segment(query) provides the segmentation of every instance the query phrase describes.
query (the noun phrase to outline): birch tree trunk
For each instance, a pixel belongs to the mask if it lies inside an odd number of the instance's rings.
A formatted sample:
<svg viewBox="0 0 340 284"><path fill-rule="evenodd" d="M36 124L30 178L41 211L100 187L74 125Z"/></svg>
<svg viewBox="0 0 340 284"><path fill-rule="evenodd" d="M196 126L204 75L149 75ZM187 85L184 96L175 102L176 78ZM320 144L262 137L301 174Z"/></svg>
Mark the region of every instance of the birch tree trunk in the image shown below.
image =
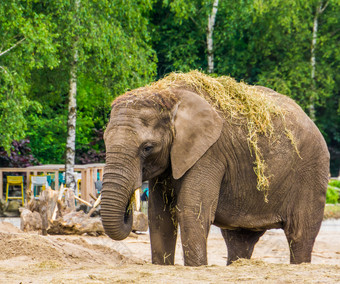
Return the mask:
<svg viewBox="0 0 340 284"><path fill-rule="evenodd" d="M211 13L208 17L208 21L207 34L206 39L207 37L207 53L208 69L208 73L213 73L214 71L214 60L213 41L213 35L216 17L216 16L218 9L218 4L219 0L214 0L213 7Z"/></svg>
<svg viewBox="0 0 340 284"><path fill-rule="evenodd" d="M311 69L312 93L310 97L309 115L312 120L315 121L316 116L315 115L315 104L316 96L315 98L316 85L315 81L316 65L316 57L315 52L317 43L318 31L319 16L322 14L328 5L328 0L324 6L323 5L323 0L321 0L318 6L317 6L314 18L313 25L312 41L311 50L311 61L310 59Z"/></svg>
<svg viewBox="0 0 340 284"><path fill-rule="evenodd" d="M66 187L72 189L75 193L76 187L76 182L74 173L75 157L75 151L76 129L76 113L77 103L76 99L77 89L77 78L78 56L78 38L77 35L74 41L72 53L73 58L70 67L70 85L69 94L68 117L68 129L66 147L65 177ZM75 0L75 10L77 15L79 8L79 0Z"/></svg>
<svg viewBox="0 0 340 284"><path fill-rule="evenodd" d="M66 187L70 188L74 190L76 189L76 183L74 174L75 156L75 150L76 128L76 110L77 104L76 100L77 88L77 72L78 52L77 47L75 42L73 53L73 60L71 64L70 73L70 85L69 94L68 117L68 128L66 148L66 160L65 169Z"/></svg>

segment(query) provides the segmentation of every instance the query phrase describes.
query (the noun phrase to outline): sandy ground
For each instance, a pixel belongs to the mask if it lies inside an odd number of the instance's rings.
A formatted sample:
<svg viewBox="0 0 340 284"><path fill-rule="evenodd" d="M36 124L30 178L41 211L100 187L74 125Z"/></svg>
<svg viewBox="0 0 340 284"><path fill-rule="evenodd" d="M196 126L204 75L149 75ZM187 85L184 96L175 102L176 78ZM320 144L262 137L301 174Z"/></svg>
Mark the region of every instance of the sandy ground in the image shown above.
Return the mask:
<svg viewBox="0 0 340 284"><path fill-rule="evenodd" d="M255 249L252 260L241 260L230 266L226 267L226 246L219 231L215 226L211 231L208 241L208 266L200 267L184 267L180 241L177 245L175 266L162 266L152 265L149 238L148 234L134 235L121 242L116 242L106 237L72 236L49 236L45 237L35 234L24 233L11 224L4 222L0 223L0 283L125 283L220 283L224 282L279 283L312 283L340 283L340 227L329 228L320 232L314 247L312 264L289 265L289 252L287 243L282 230L272 230L266 233L260 240Z"/></svg>

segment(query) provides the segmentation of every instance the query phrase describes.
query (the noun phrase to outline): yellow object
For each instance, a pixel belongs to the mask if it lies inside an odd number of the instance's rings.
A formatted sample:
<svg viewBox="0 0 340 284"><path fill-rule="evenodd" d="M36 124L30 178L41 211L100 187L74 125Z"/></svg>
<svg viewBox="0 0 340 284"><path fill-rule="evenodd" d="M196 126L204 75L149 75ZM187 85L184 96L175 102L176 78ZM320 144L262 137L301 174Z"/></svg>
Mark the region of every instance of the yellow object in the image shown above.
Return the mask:
<svg viewBox="0 0 340 284"><path fill-rule="evenodd" d="M22 199L22 204L24 207L24 196L23 181L23 177L21 176L7 176L6 194L6 201L7 203L8 199ZM21 196L16 197L12 196L9 196L9 186L21 186Z"/></svg>
<svg viewBox="0 0 340 284"><path fill-rule="evenodd" d="M75 175L76 187L76 195L77 197L81 197L80 189L80 185L82 176L81 173L75 173L74 177Z"/></svg>
<svg viewBox="0 0 340 284"><path fill-rule="evenodd" d="M78 179L77 182L77 197L81 197L80 191L80 187L81 179Z"/></svg>

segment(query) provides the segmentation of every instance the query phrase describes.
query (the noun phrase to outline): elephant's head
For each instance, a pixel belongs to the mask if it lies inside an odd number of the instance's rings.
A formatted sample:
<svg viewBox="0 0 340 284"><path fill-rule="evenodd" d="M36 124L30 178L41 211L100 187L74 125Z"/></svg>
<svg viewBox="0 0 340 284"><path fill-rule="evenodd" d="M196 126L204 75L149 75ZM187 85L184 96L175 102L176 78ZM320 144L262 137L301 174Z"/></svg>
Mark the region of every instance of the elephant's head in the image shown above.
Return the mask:
<svg viewBox="0 0 340 284"><path fill-rule="evenodd" d="M121 240L127 237L131 231L132 225L132 213L129 209L131 197L135 190L141 186L143 180L147 180L158 176L171 166L173 178L177 179L181 178L219 138L222 127L222 120L208 102L193 92L176 90L169 96L158 94L149 94L141 95L127 94L117 99L113 103L110 120L104 135L106 147L106 162L103 185L101 212L103 225L107 234L115 240Z"/></svg>

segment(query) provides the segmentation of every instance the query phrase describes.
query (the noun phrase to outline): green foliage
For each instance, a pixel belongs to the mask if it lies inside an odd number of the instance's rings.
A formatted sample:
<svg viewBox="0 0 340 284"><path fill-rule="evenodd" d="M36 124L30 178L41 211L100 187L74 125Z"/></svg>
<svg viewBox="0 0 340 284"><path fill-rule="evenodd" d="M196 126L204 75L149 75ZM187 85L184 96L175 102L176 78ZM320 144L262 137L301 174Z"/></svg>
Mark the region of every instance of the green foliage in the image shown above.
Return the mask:
<svg viewBox="0 0 340 284"><path fill-rule="evenodd" d="M336 180L332 179L334 180L330 180L328 184L330 186L336 187L340 189L340 180Z"/></svg>
<svg viewBox="0 0 340 284"><path fill-rule="evenodd" d="M157 51L158 65L158 77L163 77L164 75L174 71L181 71L186 72L192 69L205 69L207 65L205 55L205 32L207 20L205 16L207 10L210 6L209 3L194 0L190 1L177 0L173 1L164 1L159 0L154 3L153 9L151 15L151 29L153 37L153 48Z"/></svg>
<svg viewBox="0 0 340 284"><path fill-rule="evenodd" d="M0 135L0 144L8 151L13 140L23 138L25 135L26 125L25 112L32 104L27 98L27 93L30 87L29 80L31 70L40 68L44 66L52 68L58 65L58 58L56 55L57 48L53 41L59 36L52 31L55 25L51 21L51 17L44 14L34 8L37 1L2 1L0 5L0 40L1 44L0 51ZM39 104L33 104L37 109Z"/></svg>
<svg viewBox="0 0 340 284"><path fill-rule="evenodd" d="M100 0L94 1L80 1L79 10L74 9L75 1L66 0L46 1L39 0L23 1L1 1L0 6L0 53L9 50L0 57L0 144L9 152L12 140L21 138L26 135L30 136L33 154L43 163L62 163L64 159L66 133L69 80L73 43L77 40L79 53L78 74L78 94L77 149L82 149L92 141L93 129L100 129L106 125L112 99L128 88L135 88L150 82L155 74L156 66L155 53L149 44L150 36L147 28L148 20L147 16L152 3L148 0L134 1L130 0L126 1L117 0L113 1Z"/></svg>
<svg viewBox="0 0 340 284"><path fill-rule="evenodd" d="M326 203L333 204L335 204L339 202L340 196L340 180L331 180L330 182L329 180L326 196Z"/></svg>

